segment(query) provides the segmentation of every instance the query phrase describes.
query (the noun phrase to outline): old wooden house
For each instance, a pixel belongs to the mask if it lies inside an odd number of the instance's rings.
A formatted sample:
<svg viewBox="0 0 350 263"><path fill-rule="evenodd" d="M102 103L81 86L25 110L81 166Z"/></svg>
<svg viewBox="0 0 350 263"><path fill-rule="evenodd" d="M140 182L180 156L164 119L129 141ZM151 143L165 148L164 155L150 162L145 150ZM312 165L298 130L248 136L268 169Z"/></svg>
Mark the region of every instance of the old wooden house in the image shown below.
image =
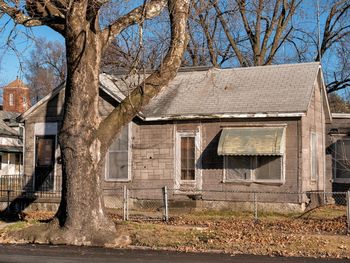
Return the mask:
<svg viewBox="0 0 350 263"><path fill-rule="evenodd" d="M324 191L329 183L326 177L325 154L325 125L332 120L329 107L320 63L297 64L231 69L200 69L182 70L168 86L126 126L112 144L106 157L104 188L111 189L126 185L131 188L152 188L166 186L173 191L176 198L198 197L202 200L213 200L221 197L213 190L276 192L281 193L315 191ZM60 190L60 152L57 143L57 135L61 124L64 98L64 86L60 86L18 118L25 126L24 173L29 179L25 188L37 191L53 192ZM101 73L100 104L101 116L107 115L124 97L127 92L124 81L120 81L120 77ZM306 200L298 195L292 195L283 201L301 207Z"/></svg>

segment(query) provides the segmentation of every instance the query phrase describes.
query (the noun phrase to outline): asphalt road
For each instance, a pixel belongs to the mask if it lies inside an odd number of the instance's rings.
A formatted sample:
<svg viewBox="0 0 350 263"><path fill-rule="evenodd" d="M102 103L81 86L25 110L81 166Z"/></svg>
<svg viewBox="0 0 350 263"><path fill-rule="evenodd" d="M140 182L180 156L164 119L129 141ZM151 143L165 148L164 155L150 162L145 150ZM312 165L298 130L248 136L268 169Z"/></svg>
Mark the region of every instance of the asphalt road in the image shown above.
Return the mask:
<svg viewBox="0 0 350 263"><path fill-rule="evenodd" d="M0 245L0 263L7 263L17 262L34 263L46 262L51 263L71 263L82 262L86 263L93 262L97 263L102 262L110 263L114 262L127 263L136 263L140 262L149 263L170 263L174 262L179 263L205 263L210 262L229 263L274 263L278 262L289 263L306 263L323 262L331 263L350 262L349 260L325 259L303 258L295 258L273 257L243 255L233 256L221 254L199 253L186 253L159 251L139 250L130 250L112 249L88 247L54 246L28 245L23 246L15 245L11 246L5 245Z"/></svg>

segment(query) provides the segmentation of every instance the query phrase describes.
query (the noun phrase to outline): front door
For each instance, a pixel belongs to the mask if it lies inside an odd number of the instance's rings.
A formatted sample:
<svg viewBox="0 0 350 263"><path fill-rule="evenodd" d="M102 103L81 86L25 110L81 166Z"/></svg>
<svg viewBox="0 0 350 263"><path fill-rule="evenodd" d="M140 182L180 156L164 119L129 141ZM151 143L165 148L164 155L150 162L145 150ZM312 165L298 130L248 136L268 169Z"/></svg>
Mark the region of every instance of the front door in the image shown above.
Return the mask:
<svg viewBox="0 0 350 263"><path fill-rule="evenodd" d="M35 137L36 142L35 161L35 191L54 191L54 175L55 155L56 135L44 135Z"/></svg>

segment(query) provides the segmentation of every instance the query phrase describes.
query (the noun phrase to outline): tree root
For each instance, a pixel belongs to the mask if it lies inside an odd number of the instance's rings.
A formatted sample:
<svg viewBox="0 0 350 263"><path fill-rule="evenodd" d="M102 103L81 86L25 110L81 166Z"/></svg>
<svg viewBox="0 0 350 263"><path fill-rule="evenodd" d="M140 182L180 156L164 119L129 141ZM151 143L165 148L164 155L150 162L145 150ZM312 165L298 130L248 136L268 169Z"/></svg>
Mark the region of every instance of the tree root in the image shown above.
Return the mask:
<svg viewBox="0 0 350 263"><path fill-rule="evenodd" d="M115 231L99 229L100 230L88 230L80 231L63 227L60 227L57 220L54 220L48 223L32 225L26 228L16 231L7 232L4 239L12 243L27 243L61 245L91 246L116 247L125 247L131 244L131 240L129 236L121 231Z"/></svg>

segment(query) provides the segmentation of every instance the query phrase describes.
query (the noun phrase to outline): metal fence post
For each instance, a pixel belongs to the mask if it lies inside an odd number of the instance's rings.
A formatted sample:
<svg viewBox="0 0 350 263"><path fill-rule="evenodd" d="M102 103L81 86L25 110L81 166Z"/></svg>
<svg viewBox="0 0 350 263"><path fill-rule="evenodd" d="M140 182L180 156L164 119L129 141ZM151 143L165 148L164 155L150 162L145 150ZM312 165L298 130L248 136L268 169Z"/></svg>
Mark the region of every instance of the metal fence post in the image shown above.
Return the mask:
<svg viewBox="0 0 350 263"><path fill-rule="evenodd" d="M350 191L347 191L346 197L347 213L347 232L350 233Z"/></svg>
<svg viewBox="0 0 350 263"><path fill-rule="evenodd" d="M128 190L126 186L124 184L123 189L123 220L126 221L129 219L128 210Z"/></svg>
<svg viewBox="0 0 350 263"><path fill-rule="evenodd" d="M258 220L258 214L257 199L257 193L254 192L253 194L254 202L254 219L256 223Z"/></svg>
<svg viewBox="0 0 350 263"><path fill-rule="evenodd" d="M168 209L168 197L167 186L164 186L163 189L163 195L164 211L164 221L167 222L168 222L169 218Z"/></svg>
<svg viewBox="0 0 350 263"><path fill-rule="evenodd" d="M7 204L6 213L9 213L10 211L10 194L11 190L8 189L7 192Z"/></svg>

